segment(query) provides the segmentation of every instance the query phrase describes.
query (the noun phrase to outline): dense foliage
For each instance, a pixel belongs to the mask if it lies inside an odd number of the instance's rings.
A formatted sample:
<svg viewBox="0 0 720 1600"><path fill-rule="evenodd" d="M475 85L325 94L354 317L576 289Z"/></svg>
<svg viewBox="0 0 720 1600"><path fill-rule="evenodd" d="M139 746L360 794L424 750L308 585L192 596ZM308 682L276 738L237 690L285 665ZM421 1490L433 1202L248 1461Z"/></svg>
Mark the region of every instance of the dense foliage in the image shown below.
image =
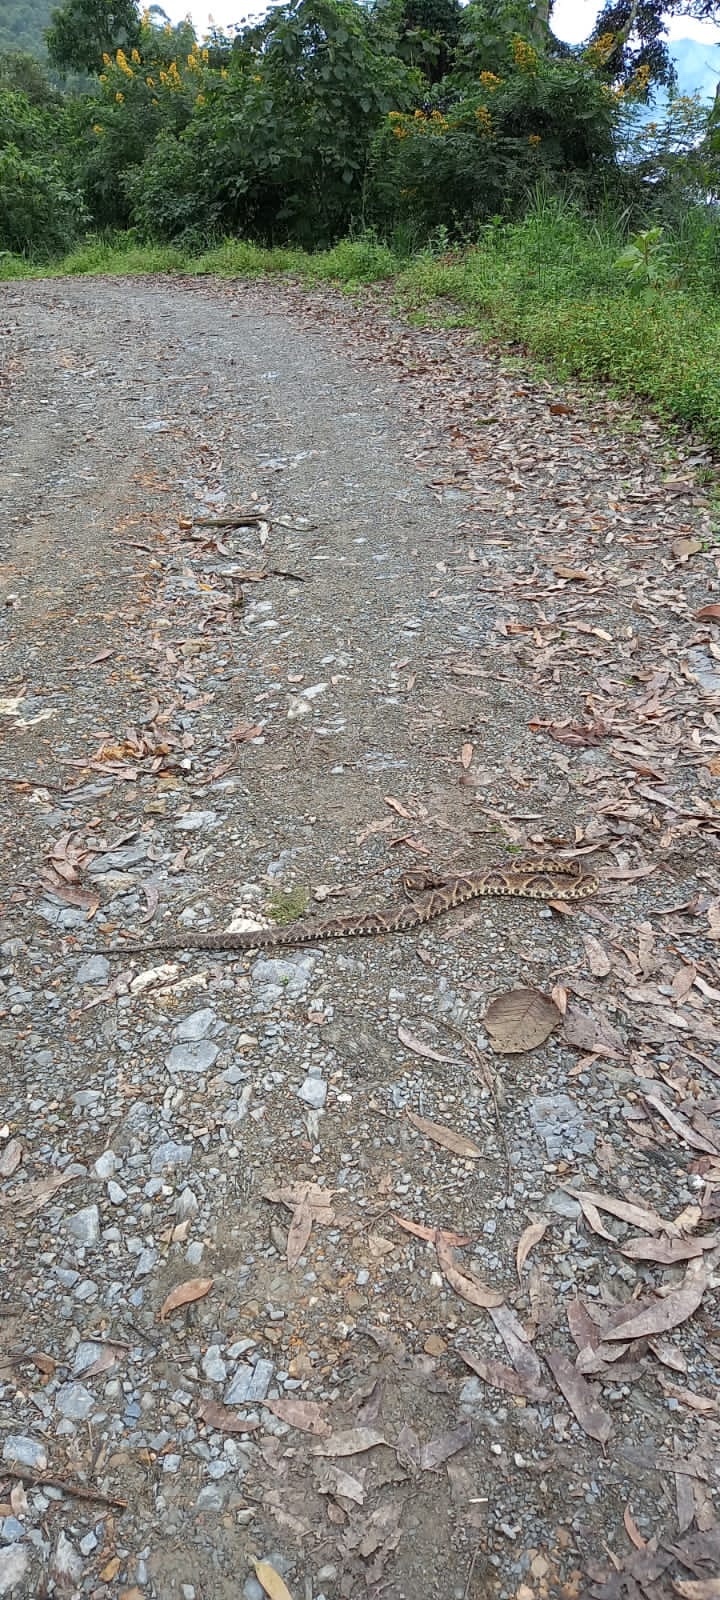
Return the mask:
<svg viewBox="0 0 720 1600"><path fill-rule="evenodd" d="M507 222L522 217L535 190L569 194L591 214L613 197L634 227L715 191L719 156L714 122L694 102L672 101L673 132L633 121L633 109L646 100L654 83L667 79L655 0L616 0L586 48L571 49L554 38L547 0L325 0L285 0L231 39L216 33L200 45L189 22L173 27L157 4L141 16L134 0L66 0L51 16L45 37L52 71L84 72L86 86L57 90L35 58L23 51L0 52L0 249L51 255L88 230L133 229L139 239L204 244L223 235L325 248L347 233L371 230L396 248L420 247L432 236L469 239L491 217Z"/></svg>

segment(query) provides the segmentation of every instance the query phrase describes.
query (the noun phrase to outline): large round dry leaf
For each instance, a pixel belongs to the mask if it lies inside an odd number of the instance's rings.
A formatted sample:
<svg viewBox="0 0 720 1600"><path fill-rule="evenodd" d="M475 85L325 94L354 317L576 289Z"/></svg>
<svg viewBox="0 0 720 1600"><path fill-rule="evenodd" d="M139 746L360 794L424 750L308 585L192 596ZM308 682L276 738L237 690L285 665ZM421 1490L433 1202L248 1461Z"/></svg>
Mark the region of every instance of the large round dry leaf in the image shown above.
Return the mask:
<svg viewBox="0 0 720 1600"><path fill-rule="evenodd" d="M536 1048L545 1041L561 1020L561 1013L552 999L535 989L519 987L500 996L490 1004L483 1020L492 1049L498 1053L520 1053Z"/></svg>

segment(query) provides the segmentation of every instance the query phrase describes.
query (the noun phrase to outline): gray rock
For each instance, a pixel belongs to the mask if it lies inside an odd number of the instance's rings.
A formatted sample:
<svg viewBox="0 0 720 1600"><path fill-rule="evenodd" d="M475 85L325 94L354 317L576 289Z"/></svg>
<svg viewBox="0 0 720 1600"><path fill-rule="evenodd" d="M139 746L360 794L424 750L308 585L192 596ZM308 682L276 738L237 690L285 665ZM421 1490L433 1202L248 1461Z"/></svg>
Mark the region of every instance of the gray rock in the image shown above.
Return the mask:
<svg viewBox="0 0 720 1600"><path fill-rule="evenodd" d="M107 958L99 954L91 957L82 964L76 975L76 981L82 984L89 984L106 980L110 971L110 964Z"/></svg>
<svg viewBox="0 0 720 1600"><path fill-rule="evenodd" d="M112 1177L117 1165L117 1158L113 1150L107 1150L97 1158L93 1166L93 1171L98 1178L102 1181L107 1181Z"/></svg>
<svg viewBox="0 0 720 1600"><path fill-rule="evenodd" d="M720 694L720 667L707 650L701 647L693 647L686 651L687 661L700 688L708 694Z"/></svg>
<svg viewBox="0 0 720 1600"><path fill-rule="evenodd" d="M242 1592L243 1600L266 1600L265 1592L262 1588L257 1579L253 1576L249 1576L245 1581Z"/></svg>
<svg viewBox="0 0 720 1600"><path fill-rule="evenodd" d="M178 1196L175 1203L175 1214L179 1222L185 1220L198 1214L199 1206L198 1201L192 1189L187 1185Z"/></svg>
<svg viewBox="0 0 720 1600"><path fill-rule="evenodd" d="M140 1278L146 1276L152 1271L158 1260L158 1253L156 1249L152 1247L144 1247L140 1253L135 1267L134 1278Z"/></svg>
<svg viewBox="0 0 720 1600"><path fill-rule="evenodd" d="M83 1538L79 1540L79 1549L82 1555L87 1557L95 1551L98 1545L98 1538L91 1529Z"/></svg>
<svg viewBox="0 0 720 1600"><path fill-rule="evenodd" d="M107 1186L107 1192L109 1200L114 1205L119 1205L123 1203L127 1197L126 1191L120 1185L113 1181L110 1181Z"/></svg>
<svg viewBox="0 0 720 1600"><path fill-rule="evenodd" d="M93 1396L88 1389L78 1382L70 1382L60 1388L55 1399L55 1405L60 1414L69 1420L76 1421L84 1421L94 1408L95 1402Z"/></svg>
<svg viewBox="0 0 720 1600"><path fill-rule="evenodd" d="M15 1516L10 1516L3 1519L0 1523L0 1539L2 1543L7 1545L15 1543L24 1538L26 1530L23 1524Z"/></svg>
<svg viewBox="0 0 720 1600"><path fill-rule="evenodd" d="M205 827L211 827L217 823L218 819L216 813L212 811L195 811L186 813L175 821L174 826L177 831L197 831Z"/></svg>
<svg viewBox="0 0 720 1600"><path fill-rule="evenodd" d="M229 1405L243 1404L252 1401L259 1401L265 1399L273 1376L274 1368L273 1363L265 1359L259 1359L254 1366L246 1363L241 1363L225 1393L225 1403Z"/></svg>
<svg viewBox="0 0 720 1600"><path fill-rule="evenodd" d="M314 1109L320 1109L325 1105L328 1086L324 1080L315 1076L308 1076L297 1091L297 1096L305 1104Z"/></svg>
<svg viewBox="0 0 720 1600"><path fill-rule="evenodd" d="M581 1215L581 1208L578 1202L563 1190L558 1189L552 1192L544 1201L544 1208L550 1210L556 1215L570 1221L577 1221Z"/></svg>
<svg viewBox="0 0 720 1600"><path fill-rule="evenodd" d="M207 1038L175 1044L166 1060L167 1069L172 1072L192 1072L200 1074L210 1069L213 1065L219 1053L219 1047Z"/></svg>
<svg viewBox="0 0 720 1600"><path fill-rule="evenodd" d="M158 1173L167 1168L171 1168L188 1165L192 1158L192 1144L180 1144L175 1141L169 1140L163 1142L154 1149L151 1159L151 1172Z"/></svg>
<svg viewBox="0 0 720 1600"><path fill-rule="evenodd" d="M222 1359L219 1345L210 1345L207 1350L202 1360L202 1370L210 1382L224 1382L227 1376L226 1362Z"/></svg>
<svg viewBox="0 0 720 1600"><path fill-rule="evenodd" d="M102 1342L86 1341L81 1341L76 1348L73 1364L72 1371L74 1377L79 1377L99 1359L104 1351Z"/></svg>
<svg viewBox="0 0 720 1600"><path fill-rule="evenodd" d="M195 1506L198 1511L209 1510L221 1510L224 1504L227 1491L218 1484L205 1484L200 1490L195 1501Z"/></svg>
<svg viewBox="0 0 720 1600"><path fill-rule="evenodd" d="M558 1093L553 1095L537 1097L531 1102L530 1117L534 1127L544 1142L548 1156L553 1160L575 1154L589 1154L595 1146L595 1135L577 1103L564 1093Z"/></svg>
<svg viewBox="0 0 720 1600"><path fill-rule="evenodd" d="M27 1572L29 1564L29 1554L23 1546L18 1544L13 1544L0 1549L0 1596L10 1595L23 1580Z"/></svg>
<svg viewBox="0 0 720 1600"><path fill-rule="evenodd" d="M41 1472L47 1470L48 1460L46 1449L43 1444L27 1436L15 1435L9 1435L6 1439L3 1447L2 1458L4 1462L26 1467Z"/></svg>
<svg viewBox="0 0 720 1600"><path fill-rule="evenodd" d="M148 850L148 841L144 840L117 850L110 851L93 859L85 869L90 876L97 876L116 871L123 871L138 864L146 858Z"/></svg>
<svg viewBox="0 0 720 1600"><path fill-rule="evenodd" d="M210 1007L197 1010L181 1021L174 1030L174 1038L179 1041L197 1041L203 1039L218 1019L216 1014Z"/></svg>
<svg viewBox="0 0 720 1600"><path fill-rule="evenodd" d="M66 1226L67 1230L77 1242L86 1247L94 1246L98 1242L100 1235L100 1215L97 1205L91 1205L79 1211L66 1219Z"/></svg>

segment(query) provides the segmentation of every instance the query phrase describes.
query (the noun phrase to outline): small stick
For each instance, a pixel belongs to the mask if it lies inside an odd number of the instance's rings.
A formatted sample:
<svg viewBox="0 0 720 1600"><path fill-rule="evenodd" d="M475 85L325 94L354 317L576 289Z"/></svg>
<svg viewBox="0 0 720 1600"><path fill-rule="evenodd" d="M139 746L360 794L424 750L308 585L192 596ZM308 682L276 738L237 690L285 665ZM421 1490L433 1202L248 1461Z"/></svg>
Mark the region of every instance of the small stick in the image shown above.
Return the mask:
<svg viewBox="0 0 720 1600"><path fill-rule="evenodd" d="M238 512L234 514L215 518L193 518L193 526L201 528L231 528L257 525L268 520L266 514Z"/></svg>
<svg viewBox="0 0 720 1600"><path fill-rule="evenodd" d="M128 1505L126 1500L106 1494L99 1490L71 1482L55 1475L34 1473L31 1469L4 1463L1 1470L2 1477L12 1477L32 1487L49 1486L60 1490L78 1499L99 1502L115 1509L126 1510Z"/></svg>

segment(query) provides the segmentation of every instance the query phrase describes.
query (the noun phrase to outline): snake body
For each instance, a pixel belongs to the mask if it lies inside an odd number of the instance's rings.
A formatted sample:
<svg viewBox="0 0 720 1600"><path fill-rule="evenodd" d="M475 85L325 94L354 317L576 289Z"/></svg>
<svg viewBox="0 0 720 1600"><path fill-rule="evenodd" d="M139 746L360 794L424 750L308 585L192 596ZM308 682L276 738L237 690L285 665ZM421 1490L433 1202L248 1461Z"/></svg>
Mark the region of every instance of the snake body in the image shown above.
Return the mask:
<svg viewBox="0 0 720 1600"><path fill-rule="evenodd" d="M580 901L597 892L600 880L571 863L555 860L539 860L532 863L520 863L439 875L422 868L404 873L402 881L407 899L394 904L387 912L367 911L331 917L317 922L300 919L292 925L237 932L191 934L158 939L150 943L121 943L105 947L104 953L143 955L156 951L233 951L250 949L291 948L329 940L404 933L424 926L448 911L481 897L504 896L545 901Z"/></svg>

